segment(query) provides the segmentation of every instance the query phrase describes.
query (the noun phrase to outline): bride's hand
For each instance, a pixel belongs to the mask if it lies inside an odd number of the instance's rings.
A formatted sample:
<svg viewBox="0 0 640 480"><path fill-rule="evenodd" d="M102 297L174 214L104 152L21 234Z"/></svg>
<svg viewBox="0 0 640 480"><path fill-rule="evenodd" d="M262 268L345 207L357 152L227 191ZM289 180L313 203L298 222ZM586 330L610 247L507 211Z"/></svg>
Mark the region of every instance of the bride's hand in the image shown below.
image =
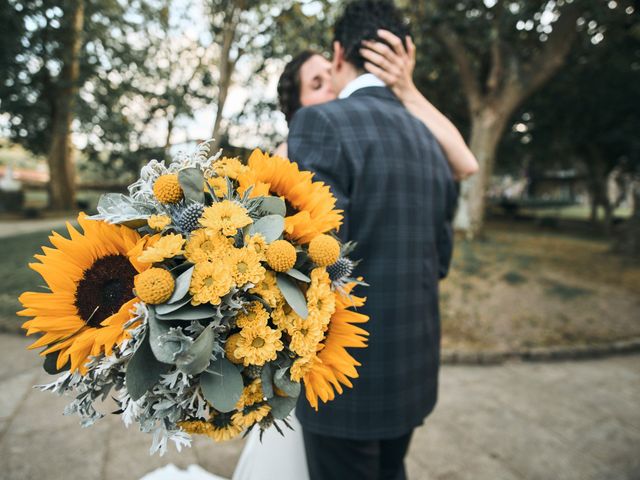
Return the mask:
<svg viewBox="0 0 640 480"><path fill-rule="evenodd" d="M364 66L366 70L380 78L401 100L407 95L413 93L416 88L411 77L415 66L415 58L416 48L410 36L406 36L406 50L399 37L386 30L378 30L378 35L381 39L386 41L389 45L381 42L364 40L360 52L365 60Z"/></svg>

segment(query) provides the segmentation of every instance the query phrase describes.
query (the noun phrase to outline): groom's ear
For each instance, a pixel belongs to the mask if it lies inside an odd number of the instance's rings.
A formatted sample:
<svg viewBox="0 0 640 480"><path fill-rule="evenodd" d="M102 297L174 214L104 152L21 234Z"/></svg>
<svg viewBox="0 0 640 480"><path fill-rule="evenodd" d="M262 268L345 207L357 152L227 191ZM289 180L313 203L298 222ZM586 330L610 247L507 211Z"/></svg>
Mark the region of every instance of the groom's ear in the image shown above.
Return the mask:
<svg viewBox="0 0 640 480"><path fill-rule="evenodd" d="M339 41L333 41L333 57L332 61L334 69L339 70L342 66L344 62L344 49Z"/></svg>

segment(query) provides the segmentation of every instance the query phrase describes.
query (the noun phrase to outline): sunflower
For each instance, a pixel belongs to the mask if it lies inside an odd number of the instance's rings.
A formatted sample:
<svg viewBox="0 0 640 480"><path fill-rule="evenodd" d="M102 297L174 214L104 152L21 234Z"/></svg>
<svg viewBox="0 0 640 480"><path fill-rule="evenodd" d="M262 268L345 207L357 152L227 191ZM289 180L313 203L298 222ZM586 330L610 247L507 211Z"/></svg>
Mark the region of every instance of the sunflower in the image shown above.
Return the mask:
<svg viewBox="0 0 640 480"><path fill-rule="evenodd" d="M233 420L233 412L228 413L215 413L210 420L213 427L207 434L211 438L217 442L228 441L238 436L244 428Z"/></svg>
<svg viewBox="0 0 640 480"><path fill-rule="evenodd" d="M224 263L201 262L196 264L193 273L190 285L189 291L192 296L191 305L197 305L205 303L210 303L214 305L219 305L222 297L228 293L234 285L230 270Z"/></svg>
<svg viewBox="0 0 640 480"><path fill-rule="evenodd" d="M187 260L194 264L207 261L215 261L228 254L233 247L233 239L226 237L220 233L210 229L201 228L192 232L186 243L184 254Z"/></svg>
<svg viewBox="0 0 640 480"><path fill-rule="evenodd" d="M227 262L230 267L231 273L235 283L238 287L242 287L248 283L257 284L264 278L266 272L265 268L261 265L259 256L254 250L246 248L234 249L230 252L229 258Z"/></svg>
<svg viewBox="0 0 640 480"><path fill-rule="evenodd" d="M241 328L248 327L255 325L267 325L269 318L269 314L264 307L261 302L252 302L246 313L241 313L236 320L236 325Z"/></svg>
<svg viewBox="0 0 640 480"><path fill-rule="evenodd" d="M145 263L154 263L161 262L166 259L172 258L176 256L184 253L182 248L186 240L179 234L171 234L171 233L161 237L160 239L151 246L147 247L138 258L138 261Z"/></svg>
<svg viewBox="0 0 640 480"><path fill-rule="evenodd" d="M325 268L316 268L310 273L311 283L306 293L307 303L309 311L309 317L317 318L325 327L329 323L331 316L334 313L336 306L335 294L331 291L331 281Z"/></svg>
<svg viewBox="0 0 640 480"><path fill-rule="evenodd" d="M57 368L62 368L68 361L72 371L86 372L85 365L89 357L103 354L109 355L128 335L123 326L132 317L131 310L138 300L133 293L134 277L151 266L140 262L136 259L146 245L155 241L155 237L141 238L137 232L129 228L87 219L86 215L82 213L77 217L83 233L68 224L69 240L55 232L48 238L55 248L43 247L43 255L34 255L40 263L31 263L30 267L41 275L48 286L50 293L26 292L19 297L24 309L17 314L21 316L35 317L22 324L28 335L39 333L44 334L29 349L47 347L40 355L58 352Z"/></svg>
<svg viewBox="0 0 640 480"><path fill-rule="evenodd" d="M339 228L343 218L342 211L335 209L336 199L331 193L330 188L322 182L312 182L312 172L300 171L297 164L277 156L271 157L257 149L252 152L248 162L249 170L238 176L239 193L243 193L252 186L251 197L263 196L271 194L284 198L288 205L295 213L285 218L285 230L289 238L300 243L307 243L319 234Z"/></svg>
<svg viewBox="0 0 640 480"><path fill-rule="evenodd" d="M269 415L271 408L267 403L257 404L257 403L246 407L246 408L235 413L232 418L234 422L244 428L248 428L260 421Z"/></svg>
<svg viewBox="0 0 640 480"><path fill-rule="evenodd" d="M205 209L200 222L201 225L221 233L228 236L235 235L238 229L243 227L252 223L252 221L248 214L246 209L240 205L232 201L224 200L213 204Z"/></svg>
<svg viewBox="0 0 640 480"><path fill-rule="evenodd" d="M281 335L281 331L272 329L266 325L255 324L244 328L240 331L241 338L238 342L238 346L235 351L236 356L242 358L245 366L252 365L262 365L277 358L277 352L282 350L285 347L280 339Z"/></svg>
<svg viewBox="0 0 640 480"><path fill-rule="evenodd" d="M354 324L368 322L368 316L347 309L351 307L358 307L364 305L365 299L351 295L350 292L356 284L350 284L345 288L346 296L335 292L335 311L331 318L325 338L322 343L323 347L316 356L303 357L295 361L291 368L291 379L297 381L303 377L305 387L306 397L312 407L318 409L318 398L325 402L335 399L335 392L342 393L342 385L353 387L349 378L358 378L356 367L361 365L347 352L347 348L365 348L367 332Z"/></svg>
<svg viewBox="0 0 640 480"><path fill-rule="evenodd" d="M277 285L276 274L269 270L267 270L262 280L256 284L257 285L248 291L259 296L272 308L276 308L279 302L283 302L284 300L280 290Z"/></svg>

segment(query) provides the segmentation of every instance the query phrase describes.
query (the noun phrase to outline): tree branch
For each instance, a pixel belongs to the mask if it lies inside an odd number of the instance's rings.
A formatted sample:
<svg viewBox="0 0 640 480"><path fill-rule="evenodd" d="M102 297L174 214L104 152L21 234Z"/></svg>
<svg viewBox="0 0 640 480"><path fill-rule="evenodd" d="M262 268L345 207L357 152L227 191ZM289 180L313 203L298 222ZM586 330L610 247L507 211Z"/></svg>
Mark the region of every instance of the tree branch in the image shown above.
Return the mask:
<svg viewBox="0 0 640 480"><path fill-rule="evenodd" d="M500 25L502 17L503 7L502 2L499 1L495 6L496 12L493 18L490 33L491 47L490 45L491 63L491 68L486 83L487 91L489 95L494 92L499 88L503 74L503 58L501 46L500 31Z"/></svg>
<svg viewBox="0 0 640 480"><path fill-rule="evenodd" d="M457 65L459 70L461 82L469 104L470 110L473 112L478 110L481 104L482 95L479 83L468 52L463 42L457 33L444 24L440 24L436 29L436 34L447 48Z"/></svg>

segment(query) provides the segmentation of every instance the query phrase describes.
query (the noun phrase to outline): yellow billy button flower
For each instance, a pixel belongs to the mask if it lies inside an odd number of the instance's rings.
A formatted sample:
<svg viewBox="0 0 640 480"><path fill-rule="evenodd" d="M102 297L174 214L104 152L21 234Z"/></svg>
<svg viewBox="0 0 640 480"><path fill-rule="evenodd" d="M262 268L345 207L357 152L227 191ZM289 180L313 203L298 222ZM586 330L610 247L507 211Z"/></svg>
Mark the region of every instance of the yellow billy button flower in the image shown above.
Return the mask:
<svg viewBox="0 0 640 480"><path fill-rule="evenodd" d="M285 240L276 240L267 247L266 254L267 262L272 269L278 272L285 272L294 267L296 260L296 253L295 248L292 244Z"/></svg>
<svg viewBox="0 0 640 480"><path fill-rule="evenodd" d="M330 236L325 234L322 234L317 236L309 243L308 250L311 260L317 265L321 267L325 267L334 264L338 259L340 255L340 245L337 240Z"/></svg>
<svg viewBox="0 0 640 480"><path fill-rule="evenodd" d="M169 216L162 214L158 215L152 215L148 218L147 222L149 227L157 231L161 231L162 230L171 223L171 219Z"/></svg>
<svg viewBox="0 0 640 480"><path fill-rule="evenodd" d="M225 352L228 360L235 364L243 364L243 359L235 355L235 351L238 346L238 343L241 338L241 334L237 333L228 337L228 338L225 344Z"/></svg>
<svg viewBox="0 0 640 480"><path fill-rule="evenodd" d="M148 304L160 304L165 302L172 296L175 286L175 282L173 277L169 271L161 268L151 268L139 274L134 279L134 286L138 297L144 302Z"/></svg>
<svg viewBox="0 0 640 480"><path fill-rule="evenodd" d="M167 203L171 204L179 202L183 197L183 192L176 174L166 174L160 176L154 183L153 188L153 192L157 200L162 203Z"/></svg>

